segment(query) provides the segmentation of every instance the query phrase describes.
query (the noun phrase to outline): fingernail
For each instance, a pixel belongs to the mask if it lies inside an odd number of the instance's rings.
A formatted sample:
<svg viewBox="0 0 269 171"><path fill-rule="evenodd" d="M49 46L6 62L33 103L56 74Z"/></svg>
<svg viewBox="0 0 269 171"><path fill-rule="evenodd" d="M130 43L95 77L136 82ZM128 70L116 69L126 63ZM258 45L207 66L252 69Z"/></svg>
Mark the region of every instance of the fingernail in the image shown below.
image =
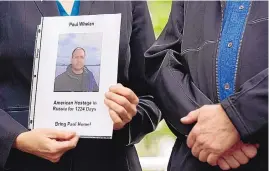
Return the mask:
<svg viewBox="0 0 269 171"><path fill-rule="evenodd" d="M106 92L105 95L107 97L109 97L109 92Z"/></svg>
<svg viewBox="0 0 269 171"><path fill-rule="evenodd" d="M181 117L181 122L184 122L188 120L186 119L188 118L184 117L182 119Z"/></svg>

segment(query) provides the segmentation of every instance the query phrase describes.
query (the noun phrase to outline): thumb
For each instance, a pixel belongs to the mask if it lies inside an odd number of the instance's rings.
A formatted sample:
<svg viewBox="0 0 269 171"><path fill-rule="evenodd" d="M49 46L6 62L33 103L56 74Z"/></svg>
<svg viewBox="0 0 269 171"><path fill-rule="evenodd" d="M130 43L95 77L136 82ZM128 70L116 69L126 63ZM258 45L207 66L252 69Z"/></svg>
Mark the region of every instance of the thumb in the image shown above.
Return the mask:
<svg viewBox="0 0 269 171"><path fill-rule="evenodd" d="M199 115L200 109L196 109L198 110L195 110L191 112L186 116L182 118L181 117L181 122L184 124L191 124L197 121Z"/></svg>
<svg viewBox="0 0 269 171"><path fill-rule="evenodd" d="M121 83L117 83L117 85L123 87L123 85Z"/></svg>
<svg viewBox="0 0 269 171"><path fill-rule="evenodd" d="M56 130L51 130L49 133L49 138L55 139L58 140L68 140L74 137L75 135L76 137L76 133L75 132L71 132Z"/></svg>
<svg viewBox="0 0 269 171"><path fill-rule="evenodd" d="M75 136L69 140L63 141L58 141L54 142L57 144L59 150L64 151L65 151L75 148L78 142L79 138L79 136Z"/></svg>

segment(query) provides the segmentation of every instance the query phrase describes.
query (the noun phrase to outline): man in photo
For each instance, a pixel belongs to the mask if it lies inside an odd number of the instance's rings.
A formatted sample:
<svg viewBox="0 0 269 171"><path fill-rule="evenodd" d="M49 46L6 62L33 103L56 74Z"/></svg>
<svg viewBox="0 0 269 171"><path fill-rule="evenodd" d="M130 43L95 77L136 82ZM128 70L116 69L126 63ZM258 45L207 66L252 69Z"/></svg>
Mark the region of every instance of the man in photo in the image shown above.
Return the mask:
<svg viewBox="0 0 269 171"><path fill-rule="evenodd" d="M65 72L56 77L54 91L57 92L97 92L100 90L99 89L96 82L92 72L88 70L89 69L85 66L86 54L84 49L80 47L78 47L73 50L71 60L71 64L67 66L67 68Z"/></svg>

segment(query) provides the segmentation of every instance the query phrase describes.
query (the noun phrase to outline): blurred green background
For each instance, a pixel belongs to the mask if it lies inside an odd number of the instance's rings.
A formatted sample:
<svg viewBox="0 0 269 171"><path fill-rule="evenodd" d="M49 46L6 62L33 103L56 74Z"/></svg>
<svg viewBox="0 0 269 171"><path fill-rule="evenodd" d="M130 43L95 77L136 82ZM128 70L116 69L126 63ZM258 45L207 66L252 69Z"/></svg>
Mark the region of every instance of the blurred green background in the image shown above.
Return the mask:
<svg viewBox="0 0 269 171"><path fill-rule="evenodd" d="M174 135L171 132L164 121L162 121L159 125L155 131L147 135L140 143L136 145L138 153L140 157L148 157L169 156L175 139ZM164 1L148 1L148 5L150 12L156 38L159 36L162 30L165 26L167 22L171 8L171 0L166 0Z"/></svg>
<svg viewBox="0 0 269 171"><path fill-rule="evenodd" d="M151 13L151 17L154 28L155 33L156 37L158 37L163 28L167 22L171 8L171 0L166 0L162 1L158 0L153 0L155 1L148 1L148 5L150 13Z"/></svg>

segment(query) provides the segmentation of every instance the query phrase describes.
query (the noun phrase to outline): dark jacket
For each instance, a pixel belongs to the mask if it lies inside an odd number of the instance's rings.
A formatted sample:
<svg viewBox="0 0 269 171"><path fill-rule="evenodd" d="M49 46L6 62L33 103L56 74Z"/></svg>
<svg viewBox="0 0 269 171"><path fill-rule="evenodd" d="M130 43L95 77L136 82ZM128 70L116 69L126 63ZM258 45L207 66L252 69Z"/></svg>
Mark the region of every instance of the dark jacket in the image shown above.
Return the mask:
<svg viewBox="0 0 269 171"><path fill-rule="evenodd" d="M170 160L168 170L171 171L202 171L221 170L217 167L212 167L205 163L200 162L199 160L192 156L191 150L186 146L186 137L193 125L182 125L180 119L191 111L207 104L221 103L228 116L239 132L242 140L247 143L259 143L260 147L258 151L258 155L247 164L236 170L252 171L255 170L263 171L267 170L268 156L267 157L268 135L268 25L268 2L264 1L252 1L251 8L246 23L239 54L239 61L237 65L236 82L236 93L221 102L218 97L216 80L217 76L216 72L216 60L224 8L226 4L224 1L212 1L208 2L202 1L196 2L178 1L173 3L172 10L167 25L158 39L150 49L146 53L146 72L151 82L153 93L157 103L161 110L164 118L177 138Z"/></svg>
<svg viewBox="0 0 269 171"><path fill-rule="evenodd" d="M137 115L133 119L125 128L119 131L114 131L112 140L99 140L81 139L75 149L67 153L58 164L53 164L47 161L31 155L20 152L11 148L15 138L19 133L26 131L28 112L32 69L36 27L40 22L41 16L59 16L58 9L55 1L28 1L24 2L7 1L0 3L0 92L0 166L1 170L4 166L11 171L85 171L93 170L96 171L137 171L142 170L138 158L136 150L133 144L140 141L144 135L154 130L160 119L160 112L153 102L153 97L149 95L144 73L144 57L143 53L151 46L155 39L148 9L146 2L122 1L81 1L80 11L80 15L98 14L122 13L122 18L120 37L119 57L118 66L118 82L132 89L139 97L139 102Z"/></svg>
<svg viewBox="0 0 269 171"><path fill-rule="evenodd" d="M83 73L79 75L75 74L72 70L71 65L68 65L66 69L66 71L59 75L55 78L54 89L55 92L98 92L99 90L98 86L96 82L92 72L85 66L83 69Z"/></svg>

